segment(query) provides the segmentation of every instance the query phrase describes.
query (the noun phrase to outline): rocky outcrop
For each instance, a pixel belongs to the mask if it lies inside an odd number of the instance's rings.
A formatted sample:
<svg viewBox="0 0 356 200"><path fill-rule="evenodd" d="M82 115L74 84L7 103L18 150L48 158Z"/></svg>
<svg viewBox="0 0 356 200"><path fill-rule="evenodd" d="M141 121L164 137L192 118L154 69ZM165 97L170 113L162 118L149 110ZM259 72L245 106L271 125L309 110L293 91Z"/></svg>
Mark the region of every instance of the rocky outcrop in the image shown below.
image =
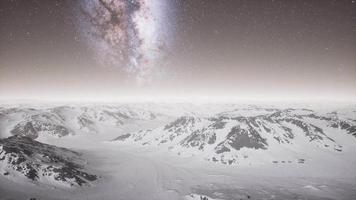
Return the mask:
<svg viewBox="0 0 356 200"><path fill-rule="evenodd" d="M80 154L76 152L67 149L41 143L34 140L29 137L15 136L11 136L11 137L0 140L0 168L1 172L0 176L16 178L26 178L31 181L42 184L51 183L57 183L58 185L79 186L87 185L91 182L97 180L97 176L89 172L84 168L86 161L82 159Z"/></svg>

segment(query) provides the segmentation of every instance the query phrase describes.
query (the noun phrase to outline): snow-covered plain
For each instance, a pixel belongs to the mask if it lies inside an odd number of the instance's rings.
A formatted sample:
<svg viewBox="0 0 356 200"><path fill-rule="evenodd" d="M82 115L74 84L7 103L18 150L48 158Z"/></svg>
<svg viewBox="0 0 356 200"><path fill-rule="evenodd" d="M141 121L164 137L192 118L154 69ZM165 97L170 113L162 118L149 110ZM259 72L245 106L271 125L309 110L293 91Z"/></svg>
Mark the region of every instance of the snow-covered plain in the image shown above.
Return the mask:
<svg viewBox="0 0 356 200"><path fill-rule="evenodd" d="M0 107L0 137L5 138L14 134L36 134L35 139L40 142L70 149L82 153L82 158L87 161L85 167L99 177L96 181L81 187L59 187L55 184L44 184L11 176L0 175L0 199L120 199L124 200L157 199L185 199L189 200L206 198L210 200L249 199L356 199L356 137L345 129L331 127L330 122L313 117L302 117L304 123L321 128L326 136L318 140L308 140L304 132L290 125L294 138L289 138L289 142L281 143L269 134L276 133L264 131L258 132L266 141L265 148L258 149L250 147L235 149L228 142L224 143L231 151L220 154L216 153L215 147L223 141L234 126L245 127L241 120L236 122L230 119L238 117L253 117L273 114L279 110L294 109L286 113L291 117L313 114L325 117L337 117L337 121L346 121L352 125L356 124L356 105L343 106L271 105L267 106L242 104L214 104L204 105L182 104L133 104L131 105L100 105L42 106L27 105L17 106L9 105ZM206 142L203 149L181 145L180 141L189 136L195 131L203 129L210 124L206 121L217 116L223 116L226 123L223 129L211 130L216 133L216 143L209 143L203 139L199 142ZM162 138L175 131L162 131L165 127L183 116L189 116L200 121L194 125L181 132L181 139L173 139L167 143L154 142L156 138ZM211 154L229 156L238 155L238 162L227 164L207 159ZM114 138L128 134L137 136L152 129L156 136L148 135L135 141L136 136L120 141ZM259 125L266 125L279 131L278 124L264 122L258 117ZM342 146L341 152L338 148L334 149L334 144ZM148 141L150 145L141 145ZM282 120L280 124L288 123ZM319 133L314 130L309 133ZM279 134L283 140L283 134Z"/></svg>

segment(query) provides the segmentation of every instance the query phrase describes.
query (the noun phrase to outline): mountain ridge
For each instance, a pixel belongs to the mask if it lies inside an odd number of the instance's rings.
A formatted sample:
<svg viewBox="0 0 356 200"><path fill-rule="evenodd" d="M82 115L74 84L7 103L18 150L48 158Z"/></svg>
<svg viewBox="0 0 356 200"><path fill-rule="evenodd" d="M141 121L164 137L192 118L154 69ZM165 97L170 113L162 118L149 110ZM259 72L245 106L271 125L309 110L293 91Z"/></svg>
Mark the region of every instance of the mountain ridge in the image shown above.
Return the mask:
<svg viewBox="0 0 356 200"><path fill-rule="evenodd" d="M309 109L281 109L259 108L254 116L244 116L240 111L247 112L243 109L241 110L237 109L232 111L219 113L212 117L182 116L167 124L152 130L142 130L137 132L125 134L125 137L118 138L115 140L125 143L136 143L144 145L163 146L180 154L187 154L196 155L203 154L204 159L225 164L237 164L239 159L236 157L248 157L248 155L241 156L240 152L244 150L267 151L272 148L280 146L280 149L291 147L292 150L298 145L320 149L335 152L343 152L343 145L336 141L337 136L329 133L339 131L352 136L356 139L356 125L354 119L343 118L334 113L320 114ZM299 162L303 158L295 158Z"/></svg>

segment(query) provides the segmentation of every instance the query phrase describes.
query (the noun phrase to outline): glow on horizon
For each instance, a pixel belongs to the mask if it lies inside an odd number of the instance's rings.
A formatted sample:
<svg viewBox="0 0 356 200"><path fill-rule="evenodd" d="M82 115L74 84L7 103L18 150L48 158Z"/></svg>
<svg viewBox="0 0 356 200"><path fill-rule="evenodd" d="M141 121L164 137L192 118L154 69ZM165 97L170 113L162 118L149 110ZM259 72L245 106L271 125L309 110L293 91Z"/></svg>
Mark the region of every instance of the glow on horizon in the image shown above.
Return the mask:
<svg viewBox="0 0 356 200"><path fill-rule="evenodd" d="M185 96L163 95L120 95L108 97L98 96L88 96L74 97L54 96L52 95L51 97L47 96L25 97L14 97L8 96L4 97L0 96L0 102L4 102L8 103L15 102L30 102L75 102L112 103L144 103L148 102L157 103L246 103L250 102L254 103L273 102L312 102L316 103L318 102L323 103L321 102L350 103L355 103L356 101L355 99L345 98L318 98L302 97L304 98L296 97L295 98L289 97L257 97L237 96L211 95L213 96L205 95L189 95Z"/></svg>

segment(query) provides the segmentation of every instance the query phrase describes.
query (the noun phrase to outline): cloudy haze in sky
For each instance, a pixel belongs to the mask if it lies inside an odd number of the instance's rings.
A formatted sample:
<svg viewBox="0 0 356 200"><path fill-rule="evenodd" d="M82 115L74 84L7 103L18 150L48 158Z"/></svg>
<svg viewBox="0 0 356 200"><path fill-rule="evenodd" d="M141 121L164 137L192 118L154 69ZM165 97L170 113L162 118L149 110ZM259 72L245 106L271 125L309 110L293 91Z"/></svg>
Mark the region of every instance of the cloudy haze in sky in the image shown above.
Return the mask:
<svg viewBox="0 0 356 200"><path fill-rule="evenodd" d="M1 0L0 8L0 99L60 99L115 100L125 97L140 98L144 97L196 98L227 98L267 100L276 99L318 99L352 101L356 101L356 2L352 0L262 0L137 0L131 1L117 0L66 1L46 0Z"/></svg>

